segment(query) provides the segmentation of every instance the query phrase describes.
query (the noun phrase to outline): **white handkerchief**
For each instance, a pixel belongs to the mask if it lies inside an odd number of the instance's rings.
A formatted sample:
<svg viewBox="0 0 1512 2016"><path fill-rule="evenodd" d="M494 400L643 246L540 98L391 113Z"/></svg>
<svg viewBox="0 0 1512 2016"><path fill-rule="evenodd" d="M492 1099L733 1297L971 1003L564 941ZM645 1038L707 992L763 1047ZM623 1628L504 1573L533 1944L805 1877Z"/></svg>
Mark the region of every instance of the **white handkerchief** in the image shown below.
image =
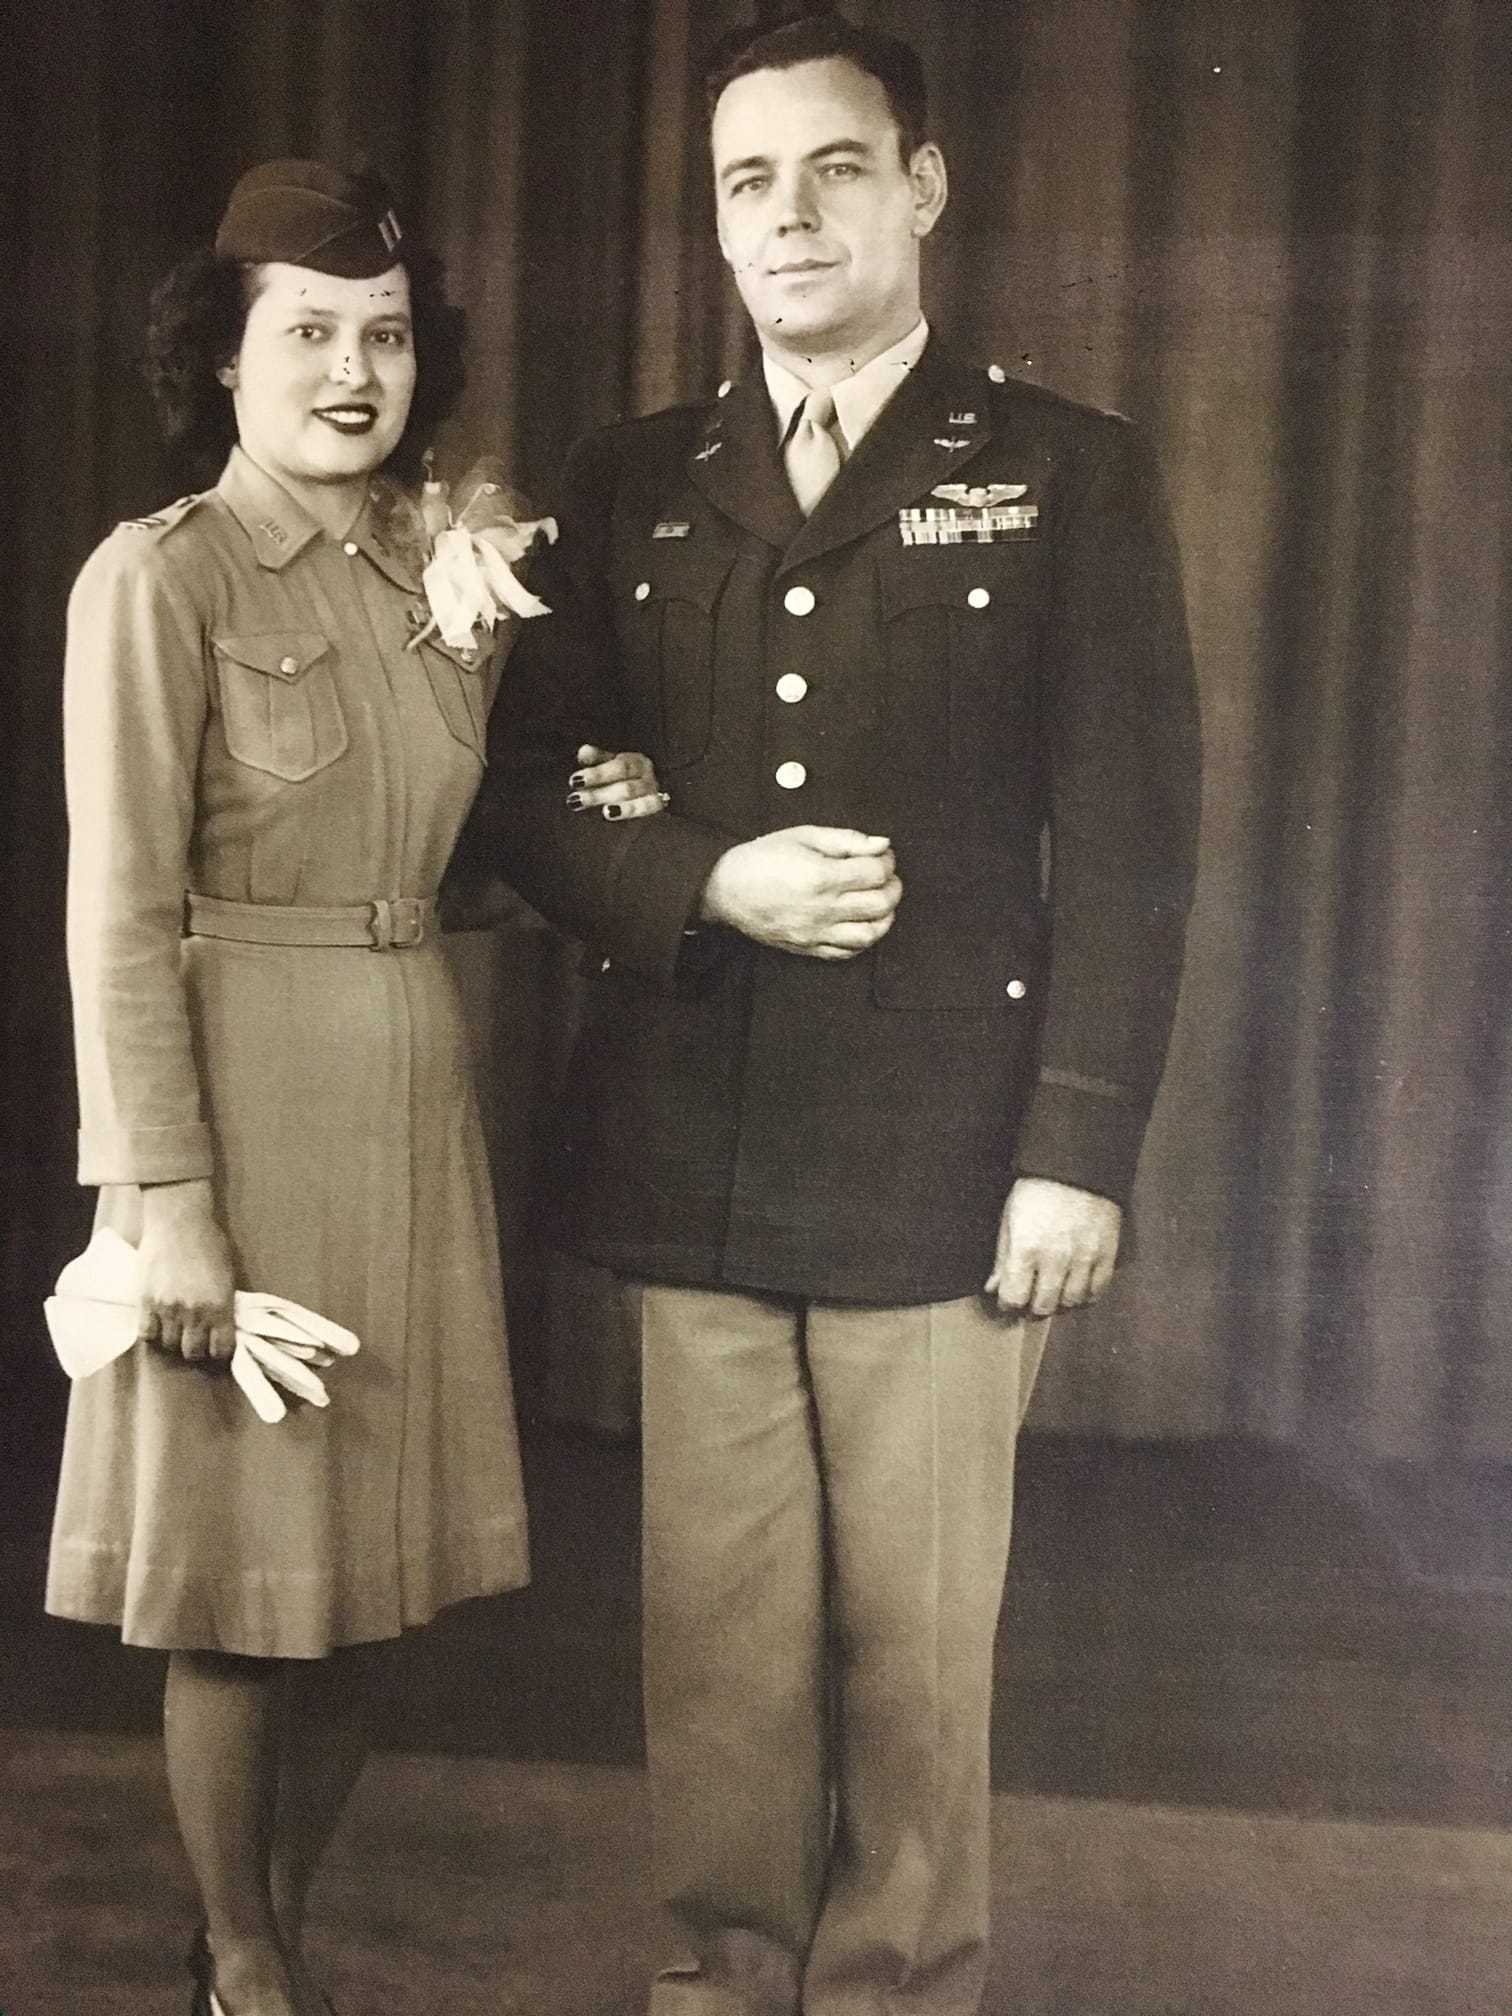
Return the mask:
<svg viewBox="0 0 1512 2016"><path fill-rule="evenodd" d="M230 1367L233 1379L261 1419L273 1424L288 1412L273 1382L312 1405L327 1406L329 1397L317 1370L359 1350L359 1340L352 1332L286 1298L262 1292L237 1290L234 1300L237 1341ZM97 1229L85 1251L65 1266L43 1307L56 1354L70 1379L84 1378L130 1350L137 1341L141 1275L138 1251L112 1229Z"/></svg>

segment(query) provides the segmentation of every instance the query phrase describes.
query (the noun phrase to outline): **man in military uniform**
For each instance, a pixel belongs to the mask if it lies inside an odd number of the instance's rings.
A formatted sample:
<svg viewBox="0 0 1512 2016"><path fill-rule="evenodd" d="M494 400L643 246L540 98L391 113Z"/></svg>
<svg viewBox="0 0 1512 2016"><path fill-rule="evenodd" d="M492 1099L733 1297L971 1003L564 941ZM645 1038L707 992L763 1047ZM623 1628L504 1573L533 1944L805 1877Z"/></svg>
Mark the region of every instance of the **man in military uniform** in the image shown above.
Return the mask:
<svg viewBox="0 0 1512 2016"><path fill-rule="evenodd" d="M1104 1290L1172 1018L1192 876L1198 791L1195 704L1176 559L1151 459L1132 425L951 359L920 317L919 250L947 198L943 156L925 137L923 74L907 46L825 15L724 48L709 81L719 239L762 346L762 365L725 397L608 429L570 465L551 621L528 626L506 675L491 809L511 879L599 954L565 1110L561 1243L620 1274L640 1311L644 1382L646 1711L658 1874L691 1951L653 1990L652 2016L973 2010L985 1982L991 1653L1009 1546L1014 1443L1052 1315ZM653 821L581 819L552 781L586 721L600 742L652 751L672 809Z"/></svg>

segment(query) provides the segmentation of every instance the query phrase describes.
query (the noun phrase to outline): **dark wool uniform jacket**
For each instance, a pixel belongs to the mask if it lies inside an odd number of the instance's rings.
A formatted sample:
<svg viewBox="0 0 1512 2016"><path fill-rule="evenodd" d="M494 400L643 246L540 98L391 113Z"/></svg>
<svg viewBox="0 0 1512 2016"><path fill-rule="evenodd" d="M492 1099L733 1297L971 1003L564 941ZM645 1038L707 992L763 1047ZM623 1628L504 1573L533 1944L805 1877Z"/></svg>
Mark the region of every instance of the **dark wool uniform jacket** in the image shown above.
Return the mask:
<svg viewBox="0 0 1512 2016"><path fill-rule="evenodd" d="M990 1267L1001 1206L1016 1174L1037 1174L1125 1200L1168 1043L1193 876L1199 795L1197 715L1177 560L1153 460L1131 423L949 359L932 340L806 523L792 501L760 372L715 403L672 409L592 436L572 458L545 594L556 613L522 626L492 721L490 774L475 833L528 900L598 955L565 1098L550 1236L568 1250L636 1277L885 1305L945 1299L977 1290ZM719 927L693 928L707 874L732 843L806 822L890 836L904 892L891 933L853 961L825 962L762 947ZM567 810L563 783L582 741L649 752L672 802L669 814L621 823Z"/></svg>

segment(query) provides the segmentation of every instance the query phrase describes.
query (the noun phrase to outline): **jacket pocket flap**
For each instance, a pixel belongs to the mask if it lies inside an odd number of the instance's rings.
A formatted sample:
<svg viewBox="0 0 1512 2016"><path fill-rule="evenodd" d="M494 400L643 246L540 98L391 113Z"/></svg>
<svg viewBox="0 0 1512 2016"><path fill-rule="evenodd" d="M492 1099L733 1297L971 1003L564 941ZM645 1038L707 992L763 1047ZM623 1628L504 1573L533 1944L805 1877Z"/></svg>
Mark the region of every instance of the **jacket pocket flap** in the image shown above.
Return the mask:
<svg viewBox="0 0 1512 2016"><path fill-rule="evenodd" d="M448 644L436 633L427 636L419 648L423 651L432 651L446 659L464 673L475 677L481 675L487 667L495 647L496 638L483 631L481 644L474 646L457 647Z"/></svg>
<svg viewBox="0 0 1512 2016"><path fill-rule="evenodd" d="M646 554L632 557L620 569L616 588L617 600L634 608L651 608L669 601L686 602L713 616L734 564L735 556L725 545L707 539L702 545L692 540L660 542Z"/></svg>
<svg viewBox="0 0 1512 2016"><path fill-rule="evenodd" d="M317 632L281 632L217 635L212 640L218 654L246 667L289 681L296 680L329 650L327 639Z"/></svg>

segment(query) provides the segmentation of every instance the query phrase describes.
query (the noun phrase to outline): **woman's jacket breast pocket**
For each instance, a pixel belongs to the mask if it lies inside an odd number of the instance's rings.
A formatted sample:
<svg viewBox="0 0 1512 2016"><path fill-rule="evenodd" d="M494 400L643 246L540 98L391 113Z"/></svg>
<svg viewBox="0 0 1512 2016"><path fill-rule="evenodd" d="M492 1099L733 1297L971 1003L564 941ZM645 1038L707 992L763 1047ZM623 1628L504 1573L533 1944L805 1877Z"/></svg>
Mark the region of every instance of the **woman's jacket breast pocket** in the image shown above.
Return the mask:
<svg viewBox="0 0 1512 2016"><path fill-rule="evenodd" d="M223 732L229 753L238 762L288 782L304 781L337 760L348 746L348 732L335 683L331 651L326 637L316 632L261 632L214 636Z"/></svg>
<svg viewBox="0 0 1512 2016"><path fill-rule="evenodd" d="M491 646L479 651L464 651L448 646L434 636L419 646L417 655L423 661L433 697L451 735L480 759L484 761L486 736L485 683L491 660Z"/></svg>
<svg viewBox="0 0 1512 2016"><path fill-rule="evenodd" d="M1021 755L1034 730L1034 672L1039 624L1040 576L1037 550L1025 542L1002 545L923 546L887 552L882 558L879 601L884 631L885 699L890 755L918 779L995 774L1002 762Z"/></svg>
<svg viewBox="0 0 1512 2016"><path fill-rule="evenodd" d="M735 556L724 546L697 543L695 539L658 541L641 561L630 555L616 583L618 631L624 656L637 687L635 713L638 719L647 718L646 700L653 700L657 767L664 774L699 763L710 745L715 702L717 625L720 604Z"/></svg>

